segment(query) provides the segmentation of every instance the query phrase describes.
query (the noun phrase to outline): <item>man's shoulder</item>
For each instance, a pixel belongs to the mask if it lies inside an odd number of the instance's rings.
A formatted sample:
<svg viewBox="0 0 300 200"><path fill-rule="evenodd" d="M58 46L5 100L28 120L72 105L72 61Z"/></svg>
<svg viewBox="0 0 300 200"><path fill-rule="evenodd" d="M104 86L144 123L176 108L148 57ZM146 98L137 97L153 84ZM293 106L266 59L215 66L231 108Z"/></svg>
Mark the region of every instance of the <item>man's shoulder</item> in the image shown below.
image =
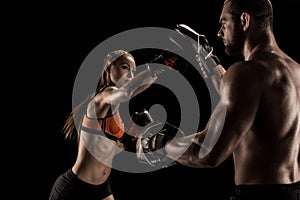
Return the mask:
<svg viewBox="0 0 300 200"><path fill-rule="evenodd" d="M267 75L268 71L269 71L264 64L264 63L257 61L252 60L248 61L239 61L232 64L228 69L226 73L227 74L242 76L246 76L246 77L250 76L254 76L254 75L258 76L263 75Z"/></svg>

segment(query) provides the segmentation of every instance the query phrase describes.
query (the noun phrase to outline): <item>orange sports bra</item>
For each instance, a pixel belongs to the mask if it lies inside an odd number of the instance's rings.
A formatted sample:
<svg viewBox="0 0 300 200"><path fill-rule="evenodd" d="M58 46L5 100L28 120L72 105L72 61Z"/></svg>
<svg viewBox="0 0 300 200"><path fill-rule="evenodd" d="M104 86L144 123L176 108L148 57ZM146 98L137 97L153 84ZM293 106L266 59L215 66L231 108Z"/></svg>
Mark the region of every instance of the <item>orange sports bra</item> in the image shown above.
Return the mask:
<svg viewBox="0 0 300 200"><path fill-rule="evenodd" d="M125 132L125 129L124 124L120 116L120 114L118 110L116 113L112 115L105 118L89 118L88 116L84 115L84 116L81 129L89 133L96 134L100 134L103 132L108 138L113 140L117 140L121 139Z"/></svg>

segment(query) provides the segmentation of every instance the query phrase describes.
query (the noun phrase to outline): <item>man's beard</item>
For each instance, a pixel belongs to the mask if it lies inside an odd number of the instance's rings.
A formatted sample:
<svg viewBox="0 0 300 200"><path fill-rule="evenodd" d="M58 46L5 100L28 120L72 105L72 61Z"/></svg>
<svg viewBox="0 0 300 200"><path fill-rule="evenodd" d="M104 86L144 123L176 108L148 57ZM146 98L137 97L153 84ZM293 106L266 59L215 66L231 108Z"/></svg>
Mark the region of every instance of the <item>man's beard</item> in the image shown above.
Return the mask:
<svg viewBox="0 0 300 200"><path fill-rule="evenodd" d="M244 33L240 27L236 27L233 34L232 39L225 48L225 52L227 55L236 56L241 54L245 38L245 37Z"/></svg>

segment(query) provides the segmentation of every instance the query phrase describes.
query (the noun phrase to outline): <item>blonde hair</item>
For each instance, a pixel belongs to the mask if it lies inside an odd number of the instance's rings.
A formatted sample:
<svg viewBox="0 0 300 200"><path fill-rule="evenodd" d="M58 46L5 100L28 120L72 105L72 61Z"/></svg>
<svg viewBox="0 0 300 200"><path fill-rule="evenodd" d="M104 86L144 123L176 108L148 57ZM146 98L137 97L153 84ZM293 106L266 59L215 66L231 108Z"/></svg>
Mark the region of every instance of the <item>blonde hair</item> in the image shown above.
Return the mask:
<svg viewBox="0 0 300 200"><path fill-rule="evenodd" d="M87 106L90 101L94 96L96 94L100 92L105 88L109 86L114 85L114 83L110 80L109 73L107 73L107 68L108 68L121 57L125 55L129 55L129 56L133 57L133 55L126 51L122 50L118 50L107 53L107 54L104 60L103 66L103 70L100 78L95 91L91 94L84 100L72 110L72 111L68 116L66 121L63 127L63 132L65 135L66 140L68 138L73 139L76 134L77 136L77 131L74 131L75 126L79 128L79 130L81 126L81 122L83 117L86 112Z"/></svg>

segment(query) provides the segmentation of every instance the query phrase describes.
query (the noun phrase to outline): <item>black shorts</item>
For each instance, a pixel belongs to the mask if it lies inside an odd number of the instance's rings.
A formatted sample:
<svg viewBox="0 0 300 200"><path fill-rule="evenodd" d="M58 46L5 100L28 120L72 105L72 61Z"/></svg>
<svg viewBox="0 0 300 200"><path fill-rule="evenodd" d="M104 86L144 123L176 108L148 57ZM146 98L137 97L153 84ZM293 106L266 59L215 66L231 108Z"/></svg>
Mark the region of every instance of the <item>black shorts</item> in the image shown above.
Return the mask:
<svg viewBox="0 0 300 200"><path fill-rule="evenodd" d="M112 194L112 192L110 186L110 182L109 177L103 184L99 185L93 185L85 182L77 178L75 174L73 173L71 169L70 168L67 172L59 176L56 180L54 184L50 193L49 200L99 200L104 198Z"/></svg>
<svg viewBox="0 0 300 200"><path fill-rule="evenodd" d="M245 185L237 186L235 190L235 197L230 198L233 200L254 200L252 199L259 200L273 199L284 200L300 200L300 182L295 182L297 183L288 184L284 184L264 185Z"/></svg>

